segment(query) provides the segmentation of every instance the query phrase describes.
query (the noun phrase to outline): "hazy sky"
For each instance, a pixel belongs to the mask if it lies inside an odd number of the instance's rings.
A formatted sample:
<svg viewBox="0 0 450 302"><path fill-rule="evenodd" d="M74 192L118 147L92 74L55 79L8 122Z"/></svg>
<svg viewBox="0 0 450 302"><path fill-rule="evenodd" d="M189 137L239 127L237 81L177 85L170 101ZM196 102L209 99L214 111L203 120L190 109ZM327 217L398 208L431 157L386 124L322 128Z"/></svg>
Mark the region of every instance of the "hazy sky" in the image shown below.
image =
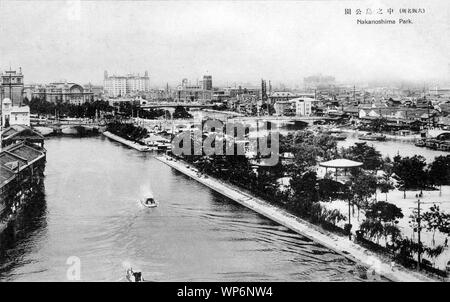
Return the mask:
<svg viewBox="0 0 450 302"><path fill-rule="evenodd" d="M395 79L424 81L448 78L450 73L450 1L277 1L98 1L0 1L0 70L21 66L25 75L25 82L48 82L63 79L83 83L102 83L104 69L116 74L149 71L152 85L177 84L185 77L195 82L207 73L212 75L214 84L241 82L258 83L261 78L290 85L301 84L303 77L318 73L333 75L340 81L365 81L373 79ZM361 15L362 19L399 19L398 8L425 8L425 14L413 15L413 25L357 25L355 15L344 15L344 9L386 9L391 7L396 12L392 15L372 16Z"/></svg>

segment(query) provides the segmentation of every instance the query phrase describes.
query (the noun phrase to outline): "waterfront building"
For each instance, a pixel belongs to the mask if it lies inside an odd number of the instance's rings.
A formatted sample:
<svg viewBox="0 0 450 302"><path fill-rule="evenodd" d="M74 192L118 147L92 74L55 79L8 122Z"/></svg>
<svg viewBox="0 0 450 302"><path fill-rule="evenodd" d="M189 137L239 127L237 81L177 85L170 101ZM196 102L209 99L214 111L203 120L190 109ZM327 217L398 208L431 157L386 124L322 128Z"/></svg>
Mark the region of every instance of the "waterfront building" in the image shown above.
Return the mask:
<svg viewBox="0 0 450 302"><path fill-rule="evenodd" d="M296 98L298 99L294 99L295 103L296 112L296 116L310 116L312 112L312 105L314 101L314 99L308 98Z"/></svg>
<svg viewBox="0 0 450 302"><path fill-rule="evenodd" d="M275 114L279 116L287 115L304 116L310 116L312 113L312 107L315 100L311 98L296 98L291 100L283 101L279 101L274 104Z"/></svg>
<svg viewBox="0 0 450 302"><path fill-rule="evenodd" d="M2 131L1 147L3 148L23 141L27 141L37 145L42 148L44 145L44 137L38 132L34 130L28 126L22 125L12 125Z"/></svg>
<svg viewBox="0 0 450 302"><path fill-rule="evenodd" d="M77 105L80 105L93 99L93 92L88 88L84 88L80 85L75 83L61 82L55 82L42 86L37 86L33 92L33 97L43 99L49 102L56 103L66 102Z"/></svg>
<svg viewBox="0 0 450 302"><path fill-rule="evenodd" d="M287 100L278 100L280 101L276 101L274 104L275 115L280 116L291 116L295 115L295 102L294 102Z"/></svg>
<svg viewBox="0 0 450 302"><path fill-rule="evenodd" d="M430 118L436 114L436 110L432 109L416 108L401 108L379 107L371 107L367 108L360 108L359 113L359 119L370 118L383 118L396 120L401 121L426 121Z"/></svg>
<svg viewBox="0 0 450 302"><path fill-rule="evenodd" d="M3 128L7 125L23 125L30 126L30 110L29 106L13 106L12 102L9 98L5 98L2 102L1 111L1 124Z"/></svg>
<svg viewBox="0 0 450 302"><path fill-rule="evenodd" d="M140 76L139 74L129 74L125 76L117 76L115 75L109 76L107 70L104 73L104 93L110 97L114 97L125 96L129 94L141 92L150 92L150 82L148 71L145 71L144 76Z"/></svg>
<svg viewBox="0 0 450 302"><path fill-rule="evenodd" d="M12 106L21 106L23 99L23 95L22 97L24 87L23 76L21 68L20 67L18 72L14 70L5 71L1 74L0 89L0 99L9 98L12 102Z"/></svg>
<svg viewBox="0 0 450 302"><path fill-rule="evenodd" d="M42 190L46 157L46 152L44 148L32 143L27 139L0 149L0 230L3 230L8 223L15 218L20 209L24 204L28 200L34 195Z"/></svg>

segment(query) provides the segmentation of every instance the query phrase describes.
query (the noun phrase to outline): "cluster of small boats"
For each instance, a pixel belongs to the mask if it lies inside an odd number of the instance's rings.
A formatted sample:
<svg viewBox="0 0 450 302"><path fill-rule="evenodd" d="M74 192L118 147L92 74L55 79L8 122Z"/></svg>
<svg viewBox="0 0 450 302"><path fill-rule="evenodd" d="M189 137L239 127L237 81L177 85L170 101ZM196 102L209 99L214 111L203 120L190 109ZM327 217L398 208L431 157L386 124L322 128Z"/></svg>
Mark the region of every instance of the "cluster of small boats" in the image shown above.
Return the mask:
<svg viewBox="0 0 450 302"><path fill-rule="evenodd" d="M420 147L424 147L429 148L435 150L446 151L450 151L450 143L443 141L442 141L435 139L420 139L415 142L415 146Z"/></svg>

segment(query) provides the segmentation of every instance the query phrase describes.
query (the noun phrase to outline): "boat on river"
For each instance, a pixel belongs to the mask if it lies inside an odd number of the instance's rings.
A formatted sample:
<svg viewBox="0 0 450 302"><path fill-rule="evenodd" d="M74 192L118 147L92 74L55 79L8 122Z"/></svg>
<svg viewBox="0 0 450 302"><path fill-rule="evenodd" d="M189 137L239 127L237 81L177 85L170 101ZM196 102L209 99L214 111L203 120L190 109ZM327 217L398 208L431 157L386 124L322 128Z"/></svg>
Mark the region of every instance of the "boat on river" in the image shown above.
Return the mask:
<svg viewBox="0 0 450 302"><path fill-rule="evenodd" d="M336 140L343 141L341 140L346 140L347 138L348 137L344 134L340 133L336 134L331 134L331 138L332 137Z"/></svg>
<svg viewBox="0 0 450 302"><path fill-rule="evenodd" d="M128 268L126 272L126 279L130 282L143 282L144 280L141 272L134 272L132 268Z"/></svg>
<svg viewBox="0 0 450 302"><path fill-rule="evenodd" d="M142 205L148 208L154 208L158 206L158 202L151 196L150 196L141 200Z"/></svg>
<svg viewBox="0 0 450 302"><path fill-rule="evenodd" d="M420 147L425 147L426 145L426 141L423 139L419 139L421 140L417 140L415 143L415 146Z"/></svg>
<svg viewBox="0 0 450 302"><path fill-rule="evenodd" d="M360 140L373 141L385 141L387 136L380 134L369 133L371 132L367 133L358 137Z"/></svg>

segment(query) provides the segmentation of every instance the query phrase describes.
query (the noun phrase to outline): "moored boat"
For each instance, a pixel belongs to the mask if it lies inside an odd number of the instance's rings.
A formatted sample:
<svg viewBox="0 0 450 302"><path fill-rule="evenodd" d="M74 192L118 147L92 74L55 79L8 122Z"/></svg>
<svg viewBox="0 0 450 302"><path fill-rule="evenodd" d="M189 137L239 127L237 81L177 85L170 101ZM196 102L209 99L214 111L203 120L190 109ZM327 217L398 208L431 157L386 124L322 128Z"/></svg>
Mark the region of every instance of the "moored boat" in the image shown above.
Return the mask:
<svg viewBox="0 0 450 302"><path fill-rule="evenodd" d="M425 147L426 145L425 140L421 139L419 141L418 139L415 143L415 146L420 147Z"/></svg>
<svg viewBox="0 0 450 302"><path fill-rule="evenodd" d="M340 133L341 134L333 134L331 135L334 139L339 140L346 140L347 138L348 137L344 134Z"/></svg>
<svg viewBox="0 0 450 302"><path fill-rule="evenodd" d="M382 141L386 140L386 136L381 134L378 134L369 133L362 135L358 137L360 140L375 141Z"/></svg>

